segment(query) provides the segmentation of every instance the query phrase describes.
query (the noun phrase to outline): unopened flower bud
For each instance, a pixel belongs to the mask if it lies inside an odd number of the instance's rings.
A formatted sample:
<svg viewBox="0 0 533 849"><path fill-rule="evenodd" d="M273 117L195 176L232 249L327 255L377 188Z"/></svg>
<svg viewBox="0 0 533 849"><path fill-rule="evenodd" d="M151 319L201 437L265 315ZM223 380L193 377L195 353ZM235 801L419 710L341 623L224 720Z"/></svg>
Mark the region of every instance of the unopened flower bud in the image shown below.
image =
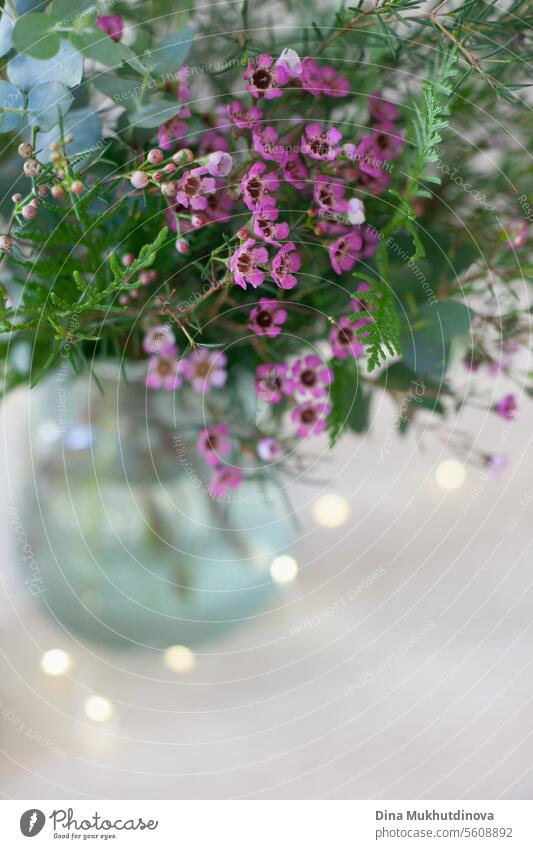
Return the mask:
<svg viewBox="0 0 533 849"><path fill-rule="evenodd" d="M176 192L177 187L175 181L170 181L164 182L160 186L162 194L168 197L170 196L174 196Z"/></svg>
<svg viewBox="0 0 533 849"><path fill-rule="evenodd" d="M50 160L52 164L56 164L60 162L62 157L60 153L56 152L51 154L50 159Z"/></svg>
<svg viewBox="0 0 533 849"><path fill-rule="evenodd" d="M31 144L26 142L22 142L18 147L18 153L21 157L26 158L33 156L33 148Z"/></svg>
<svg viewBox="0 0 533 849"><path fill-rule="evenodd" d="M121 263L126 267L128 267L132 265L135 260L135 256L133 253L129 252L124 254L123 254L121 258Z"/></svg>
<svg viewBox="0 0 533 849"><path fill-rule="evenodd" d="M40 173L41 167L37 160L33 159L27 159L24 164L23 168L25 176L32 177L36 177Z"/></svg>
<svg viewBox="0 0 533 849"><path fill-rule="evenodd" d="M48 192L48 188L47 184L42 183L44 184L39 185L38 188L38 193L40 197L44 197L46 196Z"/></svg>
<svg viewBox="0 0 533 849"><path fill-rule="evenodd" d="M152 175L154 180L157 182L160 182L164 180L165 174L161 171L157 171Z"/></svg>
<svg viewBox="0 0 533 849"><path fill-rule="evenodd" d="M13 194L11 199L13 203L19 203L22 199L22 195L19 193L15 193L17 194Z"/></svg>
<svg viewBox="0 0 533 849"><path fill-rule="evenodd" d="M236 233L237 237L241 240L246 240L251 237L250 236L249 231L245 228L241 228Z"/></svg>
<svg viewBox="0 0 533 849"><path fill-rule="evenodd" d="M13 245L13 238L8 234L0 236L0 250L6 253L10 251Z"/></svg>
<svg viewBox="0 0 533 849"><path fill-rule="evenodd" d="M181 254L187 254L190 249L188 242L182 238L178 238L175 243L176 250Z"/></svg>
<svg viewBox="0 0 533 849"><path fill-rule="evenodd" d="M198 213L194 213L191 218L191 223L194 228L202 227L206 220L205 214Z"/></svg>
<svg viewBox="0 0 533 849"><path fill-rule="evenodd" d="M29 201L29 205L30 205L36 209L39 207L39 201L37 198L33 198Z"/></svg>
<svg viewBox="0 0 533 849"><path fill-rule="evenodd" d="M146 187L149 182L149 178L147 174L138 170L137 172L134 172L130 178L130 182L133 187L137 189L141 189Z"/></svg>
<svg viewBox="0 0 533 849"><path fill-rule="evenodd" d="M58 184L57 184L53 186L52 185L51 192L52 196L55 198L60 198L64 196L64 190L62 186Z"/></svg>
<svg viewBox="0 0 533 849"><path fill-rule="evenodd" d="M149 269L140 273L139 278L139 282L143 285L147 285L155 281L157 277L157 271L154 269Z"/></svg>
<svg viewBox="0 0 533 849"><path fill-rule="evenodd" d="M154 148L148 152L147 156L147 160L150 164L154 165L158 165L163 161L164 157L164 153L158 148Z"/></svg>
<svg viewBox="0 0 533 849"><path fill-rule="evenodd" d="M207 161L207 168L210 174L215 177L225 177L230 173L233 167L233 159L229 153L221 151L215 151L208 156Z"/></svg>
<svg viewBox="0 0 533 849"><path fill-rule="evenodd" d="M71 185L70 188L71 192L76 195L80 195L84 190L84 186L82 182L78 180L74 180Z"/></svg>
<svg viewBox="0 0 533 849"><path fill-rule="evenodd" d="M49 147L52 152L54 152L58 150L58 146L57 142L52 142Z"/></svg>
<svg viewBox="0 0 533 849"><path fill-rule="evenodd" d="M168 164L164 166L164 171L166 174L170 174L174 173L177 169L177 166L173 163L168 163Z"/></svg>
<svg viewBox="0 0 533 849"><path fill-rule="evenodd" d="M177 165L181 165L190 164L194 160L194 156L193 152L189 149L183 149L176 152L172 157L172 161Z"/></svg>
<svg viewBox="0 0 533 849"><path fill-rule="evenodd" d="M37 209L30 204L28 204L22 207L22 215L24 219L29 221L35 217L37 213Z"/></svg>
<svg viewBox="0 0 533 849"><path fill-rule="evenodd" d="M71 143L74 139L74 137L72 133L68 133L64 138L64 143Z"/></svg>

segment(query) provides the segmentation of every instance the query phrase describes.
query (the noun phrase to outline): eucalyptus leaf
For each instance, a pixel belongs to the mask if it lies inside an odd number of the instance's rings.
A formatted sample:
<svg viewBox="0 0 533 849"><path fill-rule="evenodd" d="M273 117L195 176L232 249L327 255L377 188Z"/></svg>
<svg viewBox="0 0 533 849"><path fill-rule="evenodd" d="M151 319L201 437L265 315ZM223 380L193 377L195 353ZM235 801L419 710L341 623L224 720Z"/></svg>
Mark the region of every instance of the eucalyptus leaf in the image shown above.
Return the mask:
<svg viewBox="0 0 533 849"><path fill-rule="evenodd" d="M48 59L53 57L59 50L61 43L61 39L58 33L52 31L55 24L54 19L47 15L38 13L28 13L17 19L13 32L13 44L17 51L41 59Z"/></svg>
<svg viewBox="0 0 533 849"><path fill-rule="evenodd" d="M70 39L75 48L81 52L85 56L101 63L109 67L119 67L122 63L122 54L119 45L98 27L85 27L81 32L72 33Z"/></svg>
<svg viewBox="0 0 533 849"><path fill-rule="evenodd" d="M16 55L7 65L7 71L8 79L15 85L23 89L27 89L36 85L56 81L71 87L78 85L82 79L83 69L83 55L75 49L68 40L63 40L58 52L52 59L44 60L37 59L23 54Z"/></svg>
<svg viewBox="0 0 533 849"><path fill-rule="evenodd" d="M111 74L102 73L95 76L93 82L96 88L112 100L117 105L130 108L140 96L142 88L142 81L138 79L117 77Z"/></svg>
<svg viewBox="0 0 533 849"><path fill-rule="evenodd" d="M13 36L14 20L11 15L9 9L4 9L0 18L0 57L4 56L12 49L13 43L12 34Z"/></svg>
<svg viewBox="0 0 533 849"><path fill-rule="evenodd" d="M151 50L148 57L148 64L152 73L156 75L171 74L175 72L181 67L187 56L191 46L193 35L193 29L188 27L180 32L172 33L159 41Z"/></svg>
<svg viewBox="0 0 533 849"><path fill-rule="evenodd" d="M25 100L24 96L15 86L8 82L0 80L0 133L9 132L20 129L26 122L26 115L19 113L4 110L18 109L23 110L25 106Z"/></svg>
<svg viewBox="0 0 533 849"><path fill-rule="evenodd" d="M180 111L182 104L173 99L160 97L158 98L154 97L146 104L140 107L128 117L131 125L138 126L142 128L155 128L168 121L176 115Z"/></svg>
<svg viewBox="0 0 533 849"><path fill-rule="evenodd" d="M63 123L64 134L72 134L73 140L66 145L66 152L70 157L88 150L97 151L103 144L101 123L97 113L92 106L78 109L72 109L65 117ZM38 132L36 142L37 149L40 150L39 159L45 162L50 160L50 145L59 140L61 134L60 127L56 126L51 132Z"/></svg>
<svg viewBox="0 0 533 849"><path fill-rule="evenodd" d="M58 82L52 82L39 85L31 89L28 95L27 107L37 125L46 133L59 123L61 117L67 113L73 101L73 97L67 87Z"/></svg>
<svg viewBox="0 0 533 849"><path fill-rule="evenodd" d="M144 57L140 57L127 45L121 42L118 45L123 61L127 64L134 70L139 73L145 75L150 75L150 71L147 64L143 60Z"/></svg>

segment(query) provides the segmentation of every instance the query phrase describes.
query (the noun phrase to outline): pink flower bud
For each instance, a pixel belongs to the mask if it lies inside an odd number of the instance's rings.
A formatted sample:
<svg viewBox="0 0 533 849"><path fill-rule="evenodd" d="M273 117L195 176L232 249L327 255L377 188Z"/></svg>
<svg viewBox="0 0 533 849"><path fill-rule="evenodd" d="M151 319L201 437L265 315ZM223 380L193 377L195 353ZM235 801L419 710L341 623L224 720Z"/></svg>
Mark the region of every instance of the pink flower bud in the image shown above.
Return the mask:
<svg viewBox="0 0 533 849"><path fill-rule="evenodd" d="M72 183L70 188L72 193L76 195L80 195L84 190L84 186L82 182L78 180L74 180Z"/></svg>
<svg viewBox="0 0 533 849"><path fill-rule="evenodd" d="M181 254L187 254L190 249L188 242L184 239L178 237L175 244L176 250Z"/></svg>
<svg viewBox="0 0 533 849"><path fill-rule="evenodd" d="M172 157L173 162L177 165L181 165L190 164L194 160L194 156L193 152L189 149L183 149L176 152Z"/></svg>
<svg viewBox="0 0 533 849"><path fill-rule="evenodd" d="M191 223L194 228L202 227L206 220L205 214L198 213L194 213L191 218Z"/></svg>
<svg viewBox="0 0 533 849"><path fill-rule="evenodd" d="M161 171L157 171L152 175L154 180L158 182L161 182L164 178L165 174Z"/></svg>
<svg viewBox="0 0 533 849"><path fill-rule="evenodd" d="M241 228L236 233L237 237L241 240L247 240L251 236L246 228Z"/></svg>
<svg viewBox="0 0 533 849"><path fill-rule="evenodd" d="M150 164L154 165L158 165L163 161L164 157L164 153L158 148L154 148L149 151L147 155L147 160Z"/></svg>
<svg viewBox="0 0 533 849"><path fill-rule="evenodd" d="M27 159L24 164L23 168L25 176L32 177L36 177L40 173L41 167L37 160L33 159Z"/></svg>
<svg viewBox="0 0 533 849"><path fill-rule="evenodd" d="M0 250L6 253L10 251L13 245L13 238L9 235L0 236Z"/></svg>
<svg viewBox="0 0 533 849"><path fill-rule="evenodd" d="M47 195L48 191L48 186L44 183L38 186L38 193L40 197L44 197Z"/></svg>
<svg viewBox="0 0 533 849"><path fill-rule="evenodd" d="M165 168L163 169L166 174L170 174L174 173L177 169L176 165L173 163L169 163L163 167Z"/></svg>
<svg viewBox="0 0 533 849"><path fill-rule="evenodd" d="M230 173L233 167L233 160L230 154L222 151L216 151L209 155L207 161L207 167L210 174L215 177L225 177Z"/></svg>
<svg viewBox="0 0 533 849"><path fill-rule="evenodd" d="M142 189L146 187L149 182L149 178L147 174L140 171L135 171L130 178L130 182L133 187L137 189Z"/></svg>
<svg viewBox="0 0 533 849"><path fill-rule="evenodd" d="M166 182L163 182L160 187L162 194L168 197L175 195L177 187L175 181L170 181Z"/></svg>
<svg viewBox="0 0 533 849"><path fill-rule="evenodd" d="M126 267L128 267L132 265L135 260L135 256L133 253L129 252L124 254L123 254L121 258L121 263Z"/></svg>
<svg viewBox="0 0 533 849"><path fill-rule="evenodd" d="M22 142L18 147L18 153L21 157L26 158L32 156L33 152L33 148L31 144Z"/></svg>
<svg viewBox="0 0 533 849"><path fill-rule="evenodd" d="M64 196L64 190L62 186L58 184L55 184L57 185L52 186L51 193L54 198L60 198Z"/></svg>
<svg viewBox="0 0 533 849"><path fill-rule="evenodd" d="M29 221L35 217L37 213L37 209L30 204L23 206L22 211L22 215L24 219Z"/></svg>
<svg viewBox="0 0 533 849"><path fill-rule="evenodd" d="M33 198L29 201L29 205L35 208L36 210L39 206L39 201L37 198Z"/></svg>
<svg viewBox="0 0 533 849"><path fill-rule="evenodd" d="M11 199L13 203L19 203L22 199L22 195L19 193L13 194Z"/></svg>

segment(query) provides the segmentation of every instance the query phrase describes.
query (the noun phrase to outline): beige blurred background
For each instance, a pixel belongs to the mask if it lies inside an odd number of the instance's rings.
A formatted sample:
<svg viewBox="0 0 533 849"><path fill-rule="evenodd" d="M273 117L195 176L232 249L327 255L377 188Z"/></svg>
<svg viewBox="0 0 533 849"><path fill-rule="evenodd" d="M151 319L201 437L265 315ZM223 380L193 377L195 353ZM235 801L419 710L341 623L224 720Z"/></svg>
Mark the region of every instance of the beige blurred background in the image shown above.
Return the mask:
<svg viewBox="0 0 533 849"><path fill-rule="evenodd" d="M386 396L375 398L371 433L365 438L346 437L318 469L323 485L294 484L290 493L302 524L296 549L298 579L281 587L277 602L245 627L197 650L195 669L183 675L168 670L157 653L107 651L71 637L33 605L21 582L18 543L7 518L9 501L29 446L22 424L27 416L27 395L18 391L4 406L1 513L2 593L0 608L0 787L5 798L49 799L60 798L530 798L533 793L533 656L531 524L533 520L530 407L521 399L519 419L510 427L478 410L461 416L459 426L473 431L477 447L509 453L510 467L498 482L487 478L479 468L468 467L463 485L447 492L434 479L438 465L453 456L449 446L453 423L437 436L397 438L394 406ZM345 523L335 528L322 527L316 519L316 501L325 492L347 498L351 512ZM43 673L40 663L43 653L58 647L73 658L69 673L53 677ZM89 720L83 708L94 692L103 695L113 708L110 719L100 723ZM376 461L385 444L389 446L383 464Z"/></svg>

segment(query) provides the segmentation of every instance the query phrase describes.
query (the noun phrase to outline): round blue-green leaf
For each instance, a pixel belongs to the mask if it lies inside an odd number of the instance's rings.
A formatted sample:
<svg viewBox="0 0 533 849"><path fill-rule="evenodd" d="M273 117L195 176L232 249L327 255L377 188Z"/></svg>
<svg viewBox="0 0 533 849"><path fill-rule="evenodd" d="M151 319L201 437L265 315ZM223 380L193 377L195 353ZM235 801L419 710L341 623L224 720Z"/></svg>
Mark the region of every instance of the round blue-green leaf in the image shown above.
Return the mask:
<svg viewBox="0 0 533 849"><path fill-rule="evenodd" d="M66 153L71 156L90 150L97 152L103 146L101 122L95 110L91 106L78 109L73 109L64 117L63 126L65 135L71 134L74 139L66 144ZM54 142L58 141L60 137L60 128L56 127L51 131L46 133L42 132L37 133L36 148L41 151L38 158L44 162L50 161L50 145Z"/></svg>
<svg viewBox="0 0 533 849"><path fill-rule="evenodd" d="M119 45L104 32L96 27L86 27L82 31L71 34L70 39L75 48L81 52L85 56L101 63L109 67L119 67L122 63L122 54Z"/></svg>
<svg viewBox="0 0 533 849"><path fill-rule="evenodd" d="M12 0L18 14L21 15L38 10L42 10L45 7L47 0Z"/></svg>
<svg viewBox="0 0 533 849"><path fill-rule="evenodd" d="M35 13L30 13L24 15L17 20L13 32L13 43L17 51L40 59L50 59L59 51L61 39L58 33L52 31L55 22L49 15Z"/></svg>
<svg viewBox="0 0 533 849"><path fill-rule="evenodd" d="M160 74L173 73L181 67L187 56L191 46L193 34L192 28L188 27L180 32L172 33L159 41L151 50L149 56L149 66L152 73L157 75Z"/></svg>
<svg viewBox="0 0 533 849"><path fill-rule="evenodd" d="M0 80L0 133L9 132L20 129L26 123L26 114L9 111L15 109L24 110L25 106L25 99L23 94L14 86L8 82Z"/></svg>
<svg viewBox="0 0 533 849"><path fill-rule="evenodd" d="M131 125L143 128L155 128L168 121L176 115L181 110L181 104L178 102L169 98L153 98L146 104L141 106L128 116Z"/></svg>
<svg viewBox="0 0 533 849"><path fill-rule="evenodd" d="M4 9L4 10L0 18L0 57L6 55L13 47L12 37L14 26L14 21L10 14L9 10Z"/></svg>
<svg viewBox="0 0 533 849"><path fill-rule="evenodd" d="M31 89L28 95L27 107L35 124L39 126L41 130L45 132L49 131L59 123L60 118L68 112L73 100L72 94L64 85L58 82L52 82L39 85Z"/></svg>
<svg viewBox="0 0 533 849"><path fill-rule="evenodd" d="M8 79L15 85L23 89L27 89L43 83L55 81L60 82L69 87L77 86L82 79L83 69L83 56L72 45L69 41L63 40L58 52L52 59L42 60L21 54L16 55L7 65L7 71Z"/></svg>

